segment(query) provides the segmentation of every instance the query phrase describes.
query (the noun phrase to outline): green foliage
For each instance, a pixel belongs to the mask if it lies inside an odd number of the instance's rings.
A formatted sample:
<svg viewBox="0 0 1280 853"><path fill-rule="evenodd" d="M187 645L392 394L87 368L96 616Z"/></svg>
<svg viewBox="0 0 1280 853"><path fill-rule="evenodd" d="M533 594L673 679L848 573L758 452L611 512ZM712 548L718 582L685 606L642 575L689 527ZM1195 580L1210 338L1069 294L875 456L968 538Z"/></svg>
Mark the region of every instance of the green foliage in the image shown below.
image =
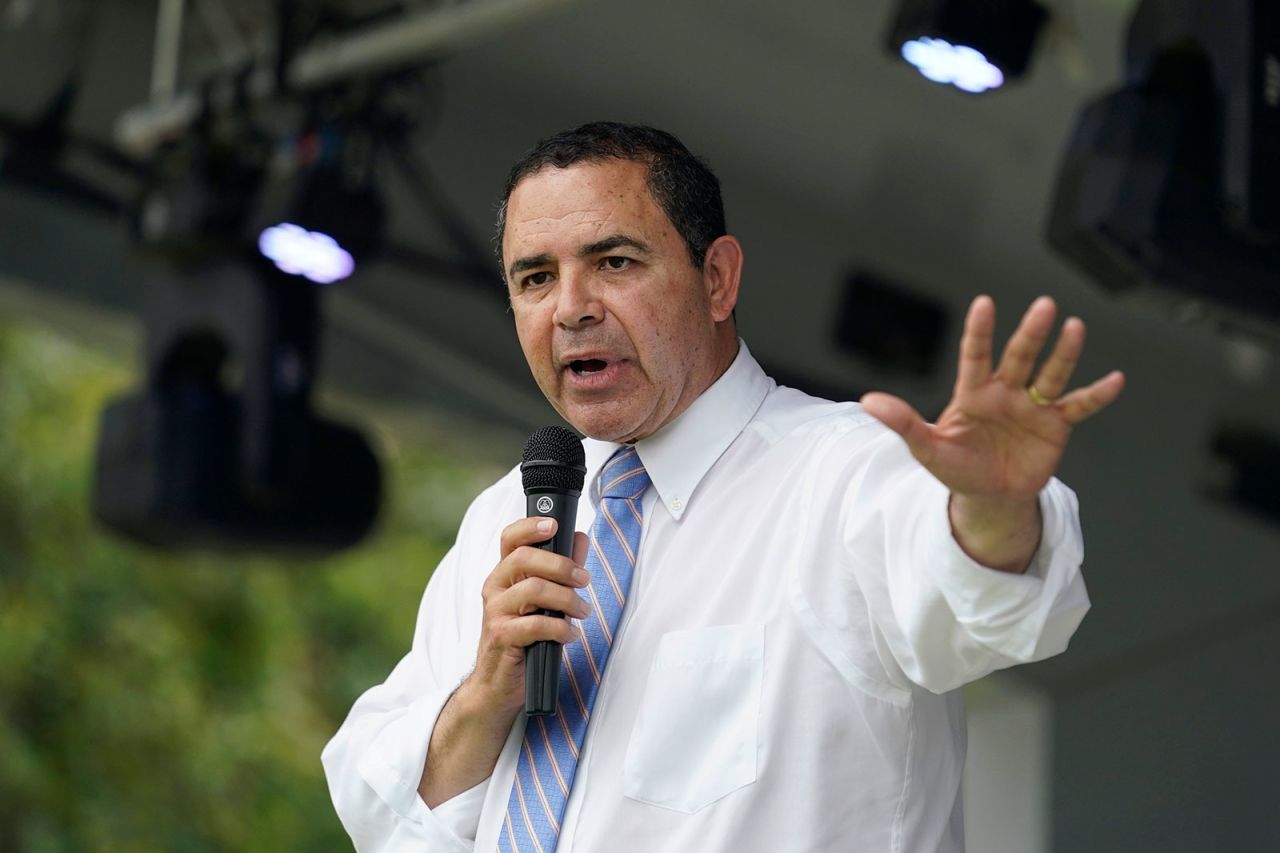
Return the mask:
<svg viewBox="0 0 1280 853"><path fill-rule="evenodd" d="M35 326L0 322L0 851L297 851L350 849L328 798L318 755L358 694L386 675L408 646L422 586L449 542L464 507L459 501L493 477L495 469L470 455L425 447L406 449L394 434L383 434L394 458L384 461L389 483L382 524L370 543L338 557L310 562L166 554L131 545L102 531L89 516L89 479L98 413L106 400L135 382L124 365Z"/></svg>

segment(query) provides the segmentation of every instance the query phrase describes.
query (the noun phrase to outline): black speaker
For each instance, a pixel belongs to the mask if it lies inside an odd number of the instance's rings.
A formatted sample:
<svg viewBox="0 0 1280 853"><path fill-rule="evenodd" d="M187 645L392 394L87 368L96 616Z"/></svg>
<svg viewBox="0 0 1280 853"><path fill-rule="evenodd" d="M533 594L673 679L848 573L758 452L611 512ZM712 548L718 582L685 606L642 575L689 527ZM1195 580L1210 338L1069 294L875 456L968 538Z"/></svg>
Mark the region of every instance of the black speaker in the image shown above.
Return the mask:
<svg viewBox="0 0 1280 853"><path fill-rule="evenodd" d="M355 544L370 531L378 515L382 477L375 453L359 431L318 417L311 409L318 316L316 285L266 269L265 262L257 265L227 264L173 284L151 307L148 316L147 380L139 392L113 401L103 412L96 456L92 511L105 525L125 535L157 546L253 550L327 551Z"/></svg>

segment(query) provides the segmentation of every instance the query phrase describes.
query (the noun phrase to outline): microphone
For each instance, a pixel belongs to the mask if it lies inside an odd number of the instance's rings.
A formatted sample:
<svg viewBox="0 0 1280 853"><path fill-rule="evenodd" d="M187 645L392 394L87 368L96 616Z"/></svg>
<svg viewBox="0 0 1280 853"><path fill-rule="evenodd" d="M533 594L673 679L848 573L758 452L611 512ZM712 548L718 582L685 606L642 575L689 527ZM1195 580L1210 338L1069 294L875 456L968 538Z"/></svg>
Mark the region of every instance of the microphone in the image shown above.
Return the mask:
<svg viewBox="0 0 1280 853"><path fill-rule="evenodd" d="M558 525L552 538L535 546L565 556L572 556L578 502L585 479L585 457L581 442L573 432L561 426L548 426L535 431L526 442L520 467L525 495L527 516L553 517ZM556 711L560 669L561 644L551 641L538 641L526 648L526 714L532 716L554 715ZM564 618L564 613L540 609L539 614Z"/></svg>

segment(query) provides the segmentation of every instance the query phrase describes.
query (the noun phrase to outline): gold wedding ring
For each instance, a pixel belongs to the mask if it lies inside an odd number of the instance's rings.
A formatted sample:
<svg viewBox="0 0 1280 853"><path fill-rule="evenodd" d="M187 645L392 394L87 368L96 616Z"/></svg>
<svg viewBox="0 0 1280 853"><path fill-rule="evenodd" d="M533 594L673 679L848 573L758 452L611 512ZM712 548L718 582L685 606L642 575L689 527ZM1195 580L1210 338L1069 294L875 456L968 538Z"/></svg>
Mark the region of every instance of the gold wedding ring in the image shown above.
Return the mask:
<svg viewBox="0 0 1280 853"><path fill-rule="evenodd" d="M1044 407L1053 405L1054 401L1047 398L1032 384L1027 387L1027 393L1032 402L1037 406Z"/></svg>

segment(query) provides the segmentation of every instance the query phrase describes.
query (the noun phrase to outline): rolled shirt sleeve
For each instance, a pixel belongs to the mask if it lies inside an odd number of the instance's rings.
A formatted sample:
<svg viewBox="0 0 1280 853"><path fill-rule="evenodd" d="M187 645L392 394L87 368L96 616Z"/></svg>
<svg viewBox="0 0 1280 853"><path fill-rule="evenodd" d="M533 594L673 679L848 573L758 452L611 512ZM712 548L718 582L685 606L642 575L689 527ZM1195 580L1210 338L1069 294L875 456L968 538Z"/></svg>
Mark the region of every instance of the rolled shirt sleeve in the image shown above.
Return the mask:
<svg viewBox="0 0 1280 853"><path fill-rule="evenodd" d="M502 481L474 502L459 528L458 541L442 560L427 585L419 612L412 648L382 684L370 688L355 703L341 727L323 751L322 760L335 809L357 850L371 852L409 849L452 852L472 851L488 780L430 810L418 793L432 731L442 708L473 667L480 627L480 588L497 555L494 496ZM481 569L470 564L489 560Z"/></svg>
<svg viewBox="0 0 1280 853"><path fill-rule="evenodd" d="M1022 575L993 570L974 561L956 543L949 524L947 488L912 460L903 445L892 442L881 446L850 480L854 484L843 505L844 549L857 585L869 604L882 664L895 683L903 679L937 693L949 691L998 669L1046 658L1063 651L1090 605L1080 571L1083 549L1075 495L1063 484L1053 479L1039 495L1043 524L1041 540L1029 569Z"/></svg>
<svg viewBox="0 0 1280 853"><path fill-rule="evenodd" d="M358 851L390 851L413 845L417 850L460 852L471 851L483 796L483 785L430 810L420 798L418 789L435 720L453 690L433 690L405 704L394 683L405 669L417 665L411 652L383 684L370 689L356 702L345 723L321 755L336 811Z"/></svg>

